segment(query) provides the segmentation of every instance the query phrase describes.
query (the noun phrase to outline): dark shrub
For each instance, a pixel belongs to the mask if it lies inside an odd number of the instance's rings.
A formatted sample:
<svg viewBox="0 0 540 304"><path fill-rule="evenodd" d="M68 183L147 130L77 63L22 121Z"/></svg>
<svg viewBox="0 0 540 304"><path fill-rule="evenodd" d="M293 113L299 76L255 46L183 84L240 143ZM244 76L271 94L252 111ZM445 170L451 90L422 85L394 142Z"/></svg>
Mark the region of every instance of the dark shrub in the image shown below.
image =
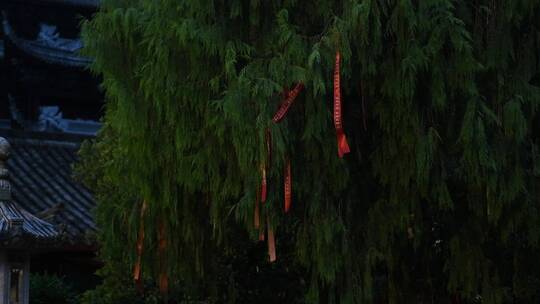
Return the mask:
<svg viewBox="0 0 540 304"><path fill-rule="evenodd" d="M30 304L73 304L77 303L76 298L76 294L71 285L64 281L64 279L55 275L43 274L31 274L30 279Z"/></svg>

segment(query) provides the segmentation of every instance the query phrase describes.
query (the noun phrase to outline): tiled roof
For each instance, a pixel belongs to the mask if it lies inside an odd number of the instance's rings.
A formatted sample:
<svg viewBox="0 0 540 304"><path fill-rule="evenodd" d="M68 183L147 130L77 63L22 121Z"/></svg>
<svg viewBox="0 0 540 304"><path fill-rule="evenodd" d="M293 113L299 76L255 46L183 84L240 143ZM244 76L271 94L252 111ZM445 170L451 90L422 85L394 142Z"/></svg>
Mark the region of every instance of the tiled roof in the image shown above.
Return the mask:
<svg viewBox="0 0 540 304"><path fill-rule="evenodd" d="M10 180L9 170L6 166L6 162L11 154L11 148L9 142L4 138L0 136L0 247L24 248L35 247L52 242L58 239L59 234L53 225L31 214L23 209L12 200L12 186Z"/></svg>
<svg viewBox="0 0 540 304"><path fill-rule="evenodd" d="M92 214L95 203L91 194L88 189L74 179L72 175L72 166L77 158L77 151L81 140L80 136L66 136L54 138L41 134L28 134L13 132L8 132L1 130L0 135L6 138L12 146L12 153L7 165L10 172L12 185L13 201L27 211L44 219L54 224L67 241L72 244L79 244L93 245L94 241L93 235L96 230L96 226Z"/></svg>
<svg viewBox="0 0 540 304"><path fill-rule="evenodd" d="M22 209L12 201L0 201L0 240L4 240L11 244L14 234L19 234L18 237L31 239L35 242L41 240L46 241L49 239L56 239L59 235L54 226L47 222L34 216L28 212ZM19 231L13 231L18 222L20 225Z"/></svg>
<svg viewBox="0 0 540 304"><path fill-rule="evenodd" d="M9 23L4 13L3 30L5 34L13 43L17 47L27 54L39 59L47 63L73 67L80 67L78 68L86 67L91 63L91 59L79 55L77 50L66 50L58 47L52 46L40 41L34 40L29 40L22 38L17 35Z"/></svg>

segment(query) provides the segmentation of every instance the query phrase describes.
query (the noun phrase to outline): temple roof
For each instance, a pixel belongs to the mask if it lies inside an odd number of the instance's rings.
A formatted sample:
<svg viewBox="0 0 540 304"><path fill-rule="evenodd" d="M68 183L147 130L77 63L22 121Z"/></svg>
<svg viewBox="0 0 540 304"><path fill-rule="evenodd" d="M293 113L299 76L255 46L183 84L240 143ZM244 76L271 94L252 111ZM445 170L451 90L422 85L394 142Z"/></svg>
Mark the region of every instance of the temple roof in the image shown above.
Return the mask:
<svg viewBox="0 0 540 304"><path fill-rule="evenodd" d="M22 208L12 199L12 188L10 180L10 173L5 165L11 154L11 147L8 141L4 138L0 136L0 247L21 247L26 248L39 245L44 242L55 240L60 235L52 224L33 215Z"/></svg>
<svg viewBox="0 0 540 304"><path fill-rule="evenodd" d="M20 233L24 236L28 236L37 239L42 239L55 238L59 236L59 234L53 225L37 217L26 211L12 201L0 201L0 238L5 237L10 237L14 233ZM21 230L17 232L13 231L17 224L21 225Z"/></svg>
<svg viewBox="0 0 540 304"><path fill-rule="evenodd" d="M68 134L53 134L7 130L0 130L0 135L9 139L12 147L12 155L7 165L11 173L13 202L28 212L54 225L58 231L64 244L75 245L94 245L96 226L92 213L95 203L92 195L84 186L75 180L72 175L72 166L77 158L77 153L81 140L87 137Z"/></svg>
<svg viewBox="0 0 540 304"><path fill-rule="evenodd" d="M40 35L39 39L33 40L26 39L18 36L11 26L5 13L4 12L3 30L6 37L18 48L25 53L31 56L50 64L56 64L65 66L82 68L86 67L92 62L89 58L79 55L79 51L82 46L80 39L64 39L57 37L54 32L43 30L44 32Z"/></svg>

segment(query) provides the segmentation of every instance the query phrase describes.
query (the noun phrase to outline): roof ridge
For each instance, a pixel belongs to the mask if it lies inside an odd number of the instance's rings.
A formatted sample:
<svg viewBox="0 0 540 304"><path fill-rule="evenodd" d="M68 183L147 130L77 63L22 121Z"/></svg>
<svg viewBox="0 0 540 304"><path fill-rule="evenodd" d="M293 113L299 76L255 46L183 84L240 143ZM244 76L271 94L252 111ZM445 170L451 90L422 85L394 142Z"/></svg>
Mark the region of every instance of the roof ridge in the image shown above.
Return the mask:
<svg viewBox="0 0 540 304"><path fill-rule="evenodd" d="M96 138L94 136L88 135L64 133L42 132L24 130L4 129L0 129L0 136L8 138L12 144L22 144L39 145L56 146L70 148L79 148L81 144L84 140Z"/></svg>

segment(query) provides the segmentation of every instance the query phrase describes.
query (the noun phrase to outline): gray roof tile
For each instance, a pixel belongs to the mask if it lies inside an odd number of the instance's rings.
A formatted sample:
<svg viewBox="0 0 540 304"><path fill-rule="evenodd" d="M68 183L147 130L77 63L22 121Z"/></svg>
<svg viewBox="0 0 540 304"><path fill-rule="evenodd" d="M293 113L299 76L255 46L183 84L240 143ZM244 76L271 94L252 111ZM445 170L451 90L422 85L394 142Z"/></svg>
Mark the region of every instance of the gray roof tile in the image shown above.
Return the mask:
<svg viewBox="0 0 540 304"><path fill-rule="evenodd" d="M96 205L89 190L72 178L72 165L77 159L78 142L62 140L48 140L44 138L36 139L26 135L21 137L10 134L5 135L0 132L0 136L4 136L11 144L12 152L7 164L11 176L13 201L28 212L35 214L50 211L54 214L48 214L48 220L58 227L65 227L64 236L70 243L94 243L92 236L97 229L93 217L92 210Z"/></svg>

